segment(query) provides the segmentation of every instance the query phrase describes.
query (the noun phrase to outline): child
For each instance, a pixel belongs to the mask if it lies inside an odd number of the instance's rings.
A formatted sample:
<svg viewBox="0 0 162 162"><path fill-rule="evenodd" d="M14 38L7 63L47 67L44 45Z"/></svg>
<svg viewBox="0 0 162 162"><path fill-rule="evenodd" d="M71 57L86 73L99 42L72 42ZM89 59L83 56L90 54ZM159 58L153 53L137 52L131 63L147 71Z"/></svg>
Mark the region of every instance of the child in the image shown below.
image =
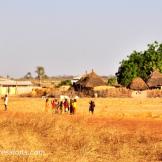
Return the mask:
<svg viewBox="0 0 162 162"><path fill-rule="evenodd" d="M76 112L77 106L77 101L78 100L74 99L73 106L73 114L77 113Z"/></svg>
<svg viewBox="0 0 162 162"><path fill-rule="evenodd" d="M69 104L67 99L65 99L64 104L64 111L66 114L69 110Z"/></svg>
<svg viewBox="0 0 162 162"><path fill-rule="evenodd" d="M74 109L73 106L73 100L71 98L70 103L70 114L72 115L74 111L72 110Z"/></svg>
<svg viewBox="0 0 162 162"><path fill-rule="evenodd" d="M49 99L47 97L45 104L45 112L49 112L48 111L50 107L49 103Z"/></svg>
<svg viewBox="0 0 162 162"><path fill-rule="evenodd" d="M7 111L8 101L8 95L6 94L4 98L4 101L5 111Z"/></svg>
<svg viewBox="0 0 162 162"><path fill-rule="evenodd" d="M53 113L56 108L56 103L54 98L51 102L52 111Z"/></svg>
<svg viewBox="0 0 162 162"><path fill-rule="evenodd" d="M94 101L91 100L89 104L89 112L92 113L93 116L95 105Z"/></svg>
<svg viewBox="0 0 162 162"><path fill-rule="evenodd" d="M60 113L61 114L62 114L63 106L63 101L60 101L59 105Z"/></svg>
<svg viewBox="0 0 162 162"><path fill-rule="evenodd" d="M56 108L55 109L55 113L58 114L59 110L59 102L56 98L55 100Z"/></svg>

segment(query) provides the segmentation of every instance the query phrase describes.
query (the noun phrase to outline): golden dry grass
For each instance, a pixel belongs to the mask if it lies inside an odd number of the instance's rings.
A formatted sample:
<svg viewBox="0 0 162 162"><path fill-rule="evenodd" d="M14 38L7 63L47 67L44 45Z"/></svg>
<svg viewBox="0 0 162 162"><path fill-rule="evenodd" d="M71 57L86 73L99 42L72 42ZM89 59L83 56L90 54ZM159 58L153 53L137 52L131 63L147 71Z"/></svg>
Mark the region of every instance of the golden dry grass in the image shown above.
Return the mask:
<svg viewBox="0 0 162 162"><path fill-rule="evenodd" d="M96 105L95 115L91 116L88 112L88 103L89 99L79 99L77 113L74 117L66 114L60 115L52 115L50 112L45 114L44 111L44 99L24 98L10 98L9 103L9 108L8 112L4 112L3 109L2 100L0 103L1 107L0 116L0 152L4 150L23 150L27 151L42 150L44 154L36 155L8 155L0 154L0 161L5 162L25 162L29 161L34 162L111 162L151 162L162 161L162 133L161 135L162 129L161 127L162 123L161 119L162 113L162 99L116 99L112 98L106 99L95 99Z"/></svg>
<svg viewBox="0 0 162 162"><path fill-rule="evenodd" d="M144 99L136 98L95 98L97 99L92 99L96 102L95 116L100 116L112 118L122 117L123 118L154 118L161 119L162 115L162 99L160 98L142 98ZM9 98L9 112L22 112L43 113L44 111L45 99L35 98L23 98L11 97L13 98ZM78 100L78 104L77 115L81 115L85 116L89 115L88 110L89 103L90 99L88 98L83 98ZM4 101L0 100L0 105L2 111L3 108L3 102Z"/></svg>

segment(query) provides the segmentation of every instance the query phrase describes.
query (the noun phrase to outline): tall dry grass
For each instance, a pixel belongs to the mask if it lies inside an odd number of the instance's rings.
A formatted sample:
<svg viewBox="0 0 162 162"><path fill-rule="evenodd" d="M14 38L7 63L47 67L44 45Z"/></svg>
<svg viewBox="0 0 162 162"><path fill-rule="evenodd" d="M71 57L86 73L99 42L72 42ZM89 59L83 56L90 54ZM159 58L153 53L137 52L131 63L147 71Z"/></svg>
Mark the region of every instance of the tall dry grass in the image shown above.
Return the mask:
<svg viewBox="0 0 162 162"><path fill-rule="evenodd" d="M28 156L14 156L0 155L0 161L3 162L52 162L149 162L153 162L162 160L162 143L159 134L162 122L157 121L152 123L152 122L129 120L113 120L105 118L95 117L62 115L55 115L39 113L30 113L0 112L0 150L26 150L30 151L35 150L43 150L45 154L34 156L36 155Z"/></svg>
<svg viewBox="0 0 162 162"><path fill-rule="evenodd" d="M98 116L103 116L109 118L121 119L122 118L151 118L162 119L162 99L158 98L141 98L143 99L137 98L97 98L95 99L94 99L96 106L95 111L95 115ZM10 112L23 112L23 113L27 112L40 113L44 112L45 103L45 99L35 98L27 98L9 97L9 104L8 108ZM78 115L86 116L89 115L88 110L90 98L80 98L77 103L78 105L77 111L76 111ZM4 108L2 100L0 100L0 107L1 111Z"/></svg>
<svg viewBox="0 0 162 162"><path fill-rule="evenodd" d="M162 161L162 133L161 135L162 129L161 127L162 123L161 119L162 113L162 101L160 98L154 99L141 99L115 98L101 98L95 99L96 106L95 115L91 117L88 113L88 103L90 99L87 98L79 99L78 104L77 114L73 116L67 114L59 115L52 115L51 112L44 114L44 108L45 100L37 98L9 98L9 108L8 112L3 112L3 104L2 100L0 101L0 162L78 162L151 162ZM17 156L1 154L2 150L24 150L29 152L32 151L41 150L45 153L38 155L25 155Z"/></svg>

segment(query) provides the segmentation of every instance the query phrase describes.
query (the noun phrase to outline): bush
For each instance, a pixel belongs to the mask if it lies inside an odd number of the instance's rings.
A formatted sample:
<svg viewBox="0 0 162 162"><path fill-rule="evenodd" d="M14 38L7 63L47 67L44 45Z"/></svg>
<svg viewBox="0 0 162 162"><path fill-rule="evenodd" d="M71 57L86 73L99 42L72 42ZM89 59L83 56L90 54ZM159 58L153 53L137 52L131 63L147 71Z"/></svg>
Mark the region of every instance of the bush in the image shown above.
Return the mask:
<svg viewBox="0 0 162 162"><path fill-rule="evenodd" d="M107 84L110 86L113 86L117 84L117 78L115 77L110 77L108 80Z"/></svg>
<svg viewBox="0 0 162 162"><path fill-rule="evenodd" d="M71 80L63 80L65 81L61 81L61 83L56 87L67 86L72 86Z"/></svg>

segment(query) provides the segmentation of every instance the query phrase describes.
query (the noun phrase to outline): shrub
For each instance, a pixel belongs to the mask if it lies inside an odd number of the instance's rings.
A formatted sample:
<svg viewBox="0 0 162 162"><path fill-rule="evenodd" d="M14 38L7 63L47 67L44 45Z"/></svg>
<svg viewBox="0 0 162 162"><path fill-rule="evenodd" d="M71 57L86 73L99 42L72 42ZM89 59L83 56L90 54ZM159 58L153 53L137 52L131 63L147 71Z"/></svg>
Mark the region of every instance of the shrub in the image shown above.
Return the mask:
<svg viewBox="0 0 162 162"><path fill-rule="evenodd" d="M61 83L56 87L67 86L72 86L71 80L63 80L65 81L61 81Z"/></svg>

